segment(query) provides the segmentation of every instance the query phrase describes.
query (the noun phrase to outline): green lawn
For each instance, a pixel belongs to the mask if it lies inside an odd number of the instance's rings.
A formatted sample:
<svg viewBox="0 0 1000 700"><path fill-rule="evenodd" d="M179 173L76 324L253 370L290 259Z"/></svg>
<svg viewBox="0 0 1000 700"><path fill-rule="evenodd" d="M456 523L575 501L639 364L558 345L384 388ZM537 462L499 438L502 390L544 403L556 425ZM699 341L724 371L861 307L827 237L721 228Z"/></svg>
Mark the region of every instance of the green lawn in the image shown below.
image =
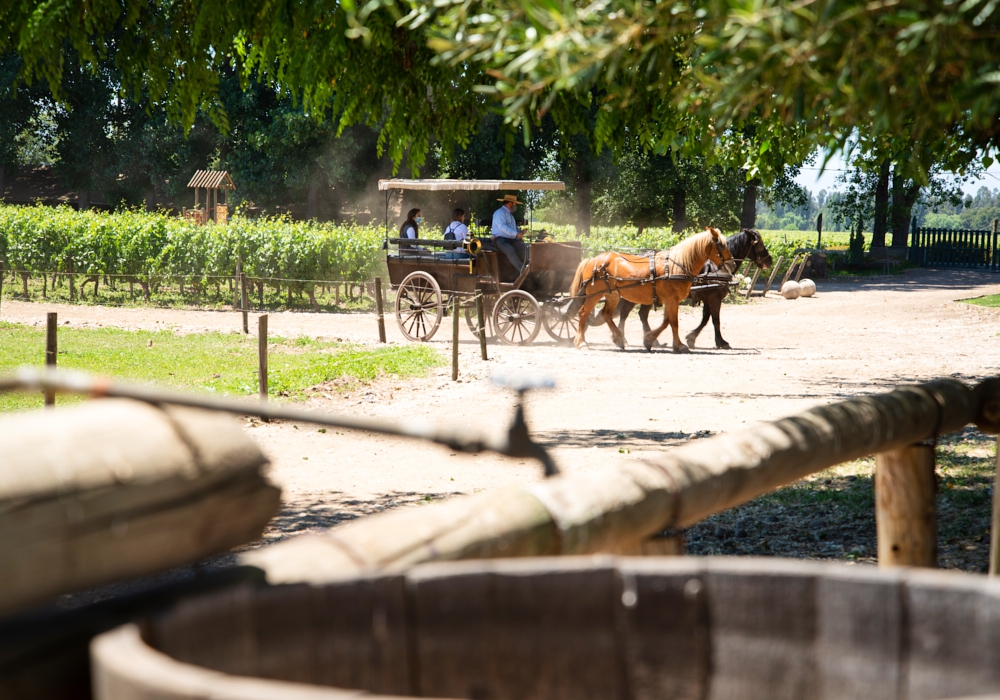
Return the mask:
<svg viewBox="0 0 1000 700"><path fill-rule="evenodd" d="M257 340L255 336L215 333L177 335L169 331L126 331L112 328L96 329L60 328L58 338L58 363L60 367L111 376L122 381L148 383L180 390L210 392L238 396L257 395ZM269 394L297 399L305 388L342 377L357 382L369 381L382 374L402 377L420 375L443 362L441 355L428 346L412 345L372 350L305 338L289 339L273 337L269 349ZM45 329L0 322L0 374L8 374L21 365L44 365ZM35 394L0 394L0 411L16 411L40 407L43 399ZM58 397L59 404L82 400L75 397Z"/></svg>
<svg viewBox="0 0 1000 700"><path fill-rule="evenodd" d="M961 300L964 302L970 304L991 308L1000 308L1000 294L999 294Z"/></svg>

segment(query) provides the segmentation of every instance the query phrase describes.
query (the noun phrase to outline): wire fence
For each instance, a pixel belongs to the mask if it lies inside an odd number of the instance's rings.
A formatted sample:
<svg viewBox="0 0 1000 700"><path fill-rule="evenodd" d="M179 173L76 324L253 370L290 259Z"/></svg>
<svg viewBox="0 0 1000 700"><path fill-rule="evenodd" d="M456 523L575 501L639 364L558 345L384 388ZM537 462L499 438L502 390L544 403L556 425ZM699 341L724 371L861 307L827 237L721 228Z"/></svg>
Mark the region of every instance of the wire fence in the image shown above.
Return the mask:
<svg viewBox="0 0 1000 700"><path fill-rule="evenodd" d="M145 305L175 307L193 306L219 308L229 306L240 307L239 278L236 274L195 275L140 274L104 273L92 274L7 268L2 271L1 299L124 306ZM370 310L375 308L375 281L359 282L353 280L258 277L246 275L247 296L250 307L257 310L306 309L335 312L342 311Z"/></svg>

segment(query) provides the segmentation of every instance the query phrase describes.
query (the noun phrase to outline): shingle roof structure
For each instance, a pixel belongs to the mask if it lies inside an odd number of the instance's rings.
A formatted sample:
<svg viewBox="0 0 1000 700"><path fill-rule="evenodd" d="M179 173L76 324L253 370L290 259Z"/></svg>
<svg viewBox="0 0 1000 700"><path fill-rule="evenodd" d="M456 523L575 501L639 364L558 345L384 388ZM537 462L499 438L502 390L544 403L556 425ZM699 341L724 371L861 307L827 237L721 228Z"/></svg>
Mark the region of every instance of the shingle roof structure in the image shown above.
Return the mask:
<svg viewBox="0 0 1000 700"><path fill-rule="evenodd" d="M216 189L235 190L235 186L227 171L197 170L186 187L191 188L203 188Z"/></svg>

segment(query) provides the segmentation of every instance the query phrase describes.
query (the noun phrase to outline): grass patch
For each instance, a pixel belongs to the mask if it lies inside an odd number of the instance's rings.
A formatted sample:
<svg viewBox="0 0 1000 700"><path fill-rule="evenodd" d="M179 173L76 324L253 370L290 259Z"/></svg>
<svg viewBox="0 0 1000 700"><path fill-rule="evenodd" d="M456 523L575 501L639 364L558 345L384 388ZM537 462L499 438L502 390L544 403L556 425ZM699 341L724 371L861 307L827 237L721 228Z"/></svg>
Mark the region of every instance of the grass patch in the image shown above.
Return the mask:
<svg viewBox="0 0 1000 700"><path fill-rule="evenodd" d="M996 294L994 295L989 295L968 299L961 300L962 302L973 305L990 308L1000 308L1000 294Z"/></svg>
<svg viewBox="0 0 1000 700"><path fill-rule="evenodd" d="M699 523L686 531L688 554L762 555L877 563L873 481L875 465L872 457L831 468ZM938 441L937 454L938 493L937 497L939 566L946 568L985 573L988 569L991 492L994 478L995 438L969 428Z"/></svg>
<svg viewBox="0 0 1000 700"><path fill-rule="evenodd" d="M257 337L231 333L210 333L177 335L170 331L129 331L111 328L95 329L64 328L59 331L58 367L110 376L123 381L152 384L173 389L238 396L257 395ZM302 398L303 389L340 378L356 383L368 382L381 375L404 377L421 375L444 362L439 353L424 345L411 345L371 350L314 339L271 337L269 348L269 393L276 397ZM0 374L6 374L23 365L44 365L45 330L34 327L0 322ZM0 411L28 410L42 406L42 397L23 393L0 394ZM84 399L66 396L58 399L60 405Z"/></svg>

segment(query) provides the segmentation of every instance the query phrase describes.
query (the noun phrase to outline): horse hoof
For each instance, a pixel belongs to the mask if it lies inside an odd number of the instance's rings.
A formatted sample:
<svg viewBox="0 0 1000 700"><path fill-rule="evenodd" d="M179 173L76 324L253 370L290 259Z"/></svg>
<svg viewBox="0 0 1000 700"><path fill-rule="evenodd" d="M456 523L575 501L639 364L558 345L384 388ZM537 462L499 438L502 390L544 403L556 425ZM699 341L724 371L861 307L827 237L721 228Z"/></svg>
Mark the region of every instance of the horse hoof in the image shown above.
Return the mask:
<svg viewBox="0 0 1000 700"><path fill-rule="evenodd" d="M691 352L689 348L682 344L674 348L674 352L680 354L685 354Z"/></svg>
<svg viewBox="0 0 1000 700"><path fill-rule="evenodd" d="M685 339L686 343L689 348L694 349L696 340L698 336L692 333L688 335Z"/></svg>
<svg viewBox="0 0 1000 700"><path fill-rule="evenodd" d="M717 349L723 349L727 350L731 349L731 345L726 342L716 345Z"/></svg>

